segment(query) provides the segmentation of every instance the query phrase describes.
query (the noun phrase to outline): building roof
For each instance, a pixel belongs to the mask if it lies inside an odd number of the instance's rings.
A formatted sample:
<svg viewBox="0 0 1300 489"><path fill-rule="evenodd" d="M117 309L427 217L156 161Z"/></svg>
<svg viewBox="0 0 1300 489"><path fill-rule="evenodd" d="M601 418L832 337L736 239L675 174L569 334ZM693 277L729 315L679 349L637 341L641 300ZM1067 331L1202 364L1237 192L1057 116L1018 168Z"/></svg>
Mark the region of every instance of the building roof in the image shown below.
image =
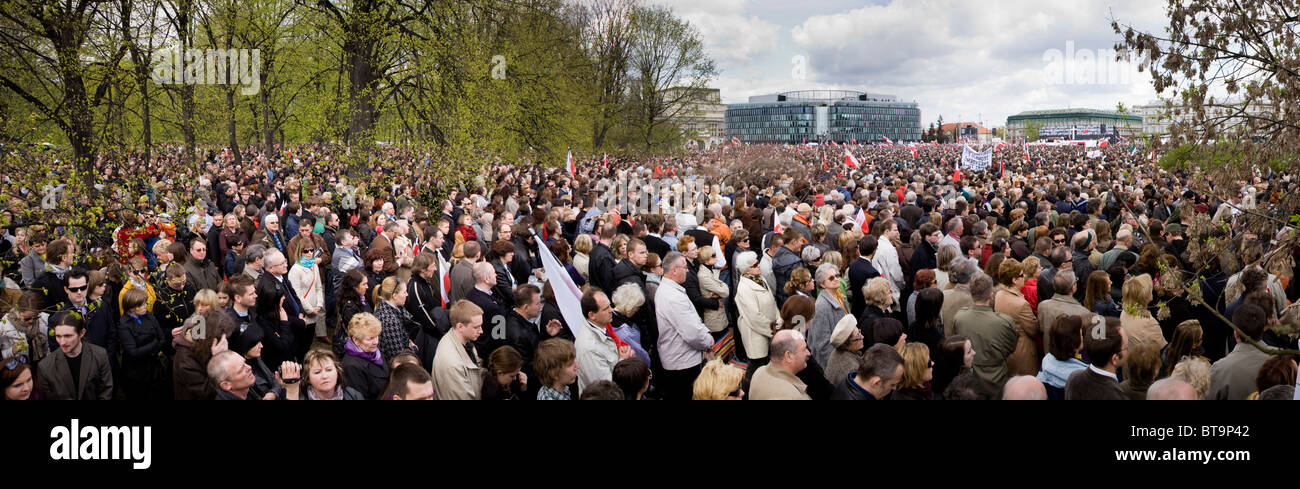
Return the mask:
<svg viewBox="0 0 1300 489"><path fill-rule="evenodd" d="M1111 110L1106 110L1086 108L1065 108L1061 109L1039 110L1025 111L1008 117L1008 121L1025 119L1046 118L1075 117L1098 117L1120 119L1125 119L1138 122L1141 122L1141 117L1133 115L1122 115L1115 111Z"/></svg>
<svg viewBox="0 0 1300 489"><path fill-rule="evenodd" d="M992 130L973 122L958 122L956 123L945 123L940 126L940 131L947 132L959 127L964 127L973 126L978 127L978 134L992 134Z"/></svg>

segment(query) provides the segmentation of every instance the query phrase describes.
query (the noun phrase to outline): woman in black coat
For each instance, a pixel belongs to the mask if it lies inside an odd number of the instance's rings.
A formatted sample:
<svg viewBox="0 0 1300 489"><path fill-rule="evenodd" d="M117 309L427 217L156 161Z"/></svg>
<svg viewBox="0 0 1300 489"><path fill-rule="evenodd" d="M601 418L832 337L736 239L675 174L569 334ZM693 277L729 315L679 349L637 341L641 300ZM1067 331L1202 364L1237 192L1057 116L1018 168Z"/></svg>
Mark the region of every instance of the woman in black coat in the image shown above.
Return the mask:
<svg viewBox="0 0 1300 489"><path fill-rule="evenodd" d="M337 359L343 357L345 352L344 345L348 338L348 326L353 316L359 313L373 313L373 307L369 303L367 295L370 286L366 273L361 269L353 269L347 273L340 284L337 301L339 323L336 326L332 348Z"/></svg>
<svg viewBox="0 0 1300 489"><path fill-rule="evenodd" d="M364 399L374 400L379 399L388 381L389 373L378 347L382 326L378 318L368 313L362 313L357 315L349 328L349 337L345 344L345 355L342 361L343 376L347 384L358 391Z"/></svg>
<svg viewBox="0 0 1300 489"><path fill-rule="evenodd" d="M121 387L129 400L149 400L172 399L171 367L163 350L165 344L170 345L170 336L164 332L156 318L148 312L146 304L147 296L142 289L131 289L123 296L123 314L118 330L122 348Z"/></svg>

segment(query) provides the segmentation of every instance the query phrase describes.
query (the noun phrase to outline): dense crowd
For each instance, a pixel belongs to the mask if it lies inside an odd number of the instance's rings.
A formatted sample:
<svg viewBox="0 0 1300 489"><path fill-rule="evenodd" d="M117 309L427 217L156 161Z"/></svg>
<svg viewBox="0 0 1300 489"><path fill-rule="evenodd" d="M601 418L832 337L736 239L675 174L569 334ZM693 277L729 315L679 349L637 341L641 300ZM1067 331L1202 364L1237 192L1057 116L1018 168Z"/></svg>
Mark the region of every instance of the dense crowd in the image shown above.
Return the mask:
<svg viewBox="0 0 1300 489"><path fill-rule="evenodd" d="M492 162L477 170L409 149L386 149L357 164L339 148L303 145L277 154L207 150L196 165L182 165L179 150L164 150L146 161L137 153L99 160L97 186L114 204L94 227L26 219L41 192L5 177L9 225L0 237L5 279L0 314L3 399L481 399L485 400L648 399L1292 399L1297 371L1296 359L1268 351L1297 348L1297 337L1282 325L1295 323L1300 284L1294 282L1294 231L1269 208L1300 183L1270 170L1245 181L1213 182L1212 192L1192 191L1192 175L1161 170L1142 151L1116 143L1091 156L1077 146L999 147L988 170L960 169L961 145L829 146L739 145L673 157L580 161L575 170ZM78 205L91 205L87 196L63 195Z"/></svg>

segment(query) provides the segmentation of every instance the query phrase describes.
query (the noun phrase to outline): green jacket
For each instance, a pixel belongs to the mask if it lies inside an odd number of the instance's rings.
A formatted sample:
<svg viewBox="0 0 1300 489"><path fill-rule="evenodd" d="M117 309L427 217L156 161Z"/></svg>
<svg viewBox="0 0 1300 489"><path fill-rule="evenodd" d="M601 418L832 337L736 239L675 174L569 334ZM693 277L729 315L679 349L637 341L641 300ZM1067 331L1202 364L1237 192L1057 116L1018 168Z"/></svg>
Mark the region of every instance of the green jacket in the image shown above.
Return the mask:
<svg viewBox="0 0 1300 489"><path fill-rule="evenodd" d="M994 311L989 305L971 305L958 312L954 318L954 333L967 336L970 340L975 356L972 362L972 373L999 392L1009 377L1006 359L1015 350L1018 339L1018 334L1013 321L1009 316Z"/></svg>

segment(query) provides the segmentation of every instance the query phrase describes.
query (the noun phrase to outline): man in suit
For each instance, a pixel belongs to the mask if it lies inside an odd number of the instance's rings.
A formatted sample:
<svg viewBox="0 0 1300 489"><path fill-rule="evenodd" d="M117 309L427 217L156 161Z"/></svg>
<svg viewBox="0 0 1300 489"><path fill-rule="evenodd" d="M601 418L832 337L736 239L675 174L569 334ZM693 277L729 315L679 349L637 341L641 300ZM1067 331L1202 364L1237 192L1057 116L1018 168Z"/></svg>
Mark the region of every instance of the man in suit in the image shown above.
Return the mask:
<svg viewBox="0 0 1300 489"><path fill-rule="evenodd" d="M872 278L880 276L879 272L874 266L872 261L878 245L878 238L870 234L860 239L858 245L859 257L853 260L848 267L849 289L849 300L852 313L856 316L860 315L865 307L865 302L862 292L862 287Z"/></svg>
<svg viewBox="0 0 1300 489"><path fill-rule="evenodd" d="M490 331L504 324L506 317L504 312L505 308L494 298L493 289L497 282L497 272L492 263L480 262L474 265L473 274L475 285L467 294L465 300L474 304L482 311L484 328ZM492 334L485 334L473 341L480 357L485 357L490 355L489 347Z"/></svg>
<svg viewBox="0 0 1300 489"><path fill-rule="evenodd" d="M956 317L960 311L973 303L973 295L971 289L971 284L974 277L982 272L973 264L966 259L957 259L949 271L949 280L954 284L954 288L943 291L944 299L940 313L941 322L948 334L952 334L952 326Z"/></svg>
<svg viewBox="0 0 1300 489"><path fill-rule="evenodd" d="M83 322L74 315L63 315L50 329L59 347L40 361L36 382L39 391L48 399L59 400L111 400L113 393L113 380L107 352L104 348L83 341L85 333Z"/></svg>
<svg viewBox="0 0 1300 489"><path fill-rule="evenodd" d="M451 285L449 293L449 299L452 304L465 298L469 292L474 287L473 268L481 259L481 246L476 240L463 244L464 258L451 267L450 278Z"/></svg>
<svg viewBox="0 0 1300 489"><path fill-rule="evenodd" d="M285 256L277 251L271 250L265 256L265 272L258 279L256 285L256 312L260 324L279 324L282 317L287 317L288 335L292 338L289 351L278 351L281 349L272 343L266 343L263 355L268 365L277 365L288 360L300 361L310 348L311 343L315 336L314 324L310 328L302 318L310 312L303 309L303 304L287 281L288 264ZM280 314L283 309L284 315Z"/></svg>
<svg viewBox="0 0 1300 489"><path fill-rule="evenodd" d="M1072 296L1077 286L1077 281L1071 270L1065 270L1056 274L1051 284L1056 293L1052 299L1040 302L1038 310L1038 319L1040 331L1050 332L1057 319L1064 316L1077 316L1087 319L1092 312L1083 306L1076 300ZM1051 351L1051 334L1043 334L1044 342L1044 351Z"/></svg>
<svg viewBox="0 0 1300 489"><path fill-rule="evenodd" d="M613 222L605 222L602 228L598 230L599 241L595 243L589 255L589 270L590 284L602 290L613 290L613 270L616 265L610 248L617 229Z"/></svg>
<svg viewBox="0 0 1300 489"><path fill-rule="evenodd" d="M514 244L504 240L493 241L492 250L496 258L490 262L495 272L495 281L492 288L492 294L496 303L504 309L513 303L513 292L516 286L516 277L511 273L512 258L515 252ZM488 323L491 328L491 316L489 316Z"/></svg>
<svg viewBox="0 0 1300 489"><path fill-rule="evenodd" d="M383 257L384 269L385 274L390 276L396 273L399 267L396 258L394 242L399 233L400 227L394 223L390 223L380 234L376 235L370 245L370 249L379 250ZM372 287L377 284L371 284Z"/></svg>
<svg viewBox="0 0 1300 489"><path fill-rule="evenodd" d="M664 216L660 214L651 214L646 217L644 221L647 227L647 234L641 238L649 252L664 257L671 251L669 244L661 237L665 222Z"/></svg>
<svg viewBox="0 0 1300 489"><path fill-rule="evenodd" d="M1019 336L1012 319L1007 315L994 311L991 306L993 291L993 280L986 275L980 273L971 280L969 288L972 304L955 315L952 325L953 333L968 336L976 356L972 361L972 371L982 382L984 392L993 398L1000 392L1009 377L1007 358L1015 349Z"/></svg>
<svg viewBox="0 0 1300 489"><path fill-rule="evenodd" d="M1271 356L1245 341L1234 329L1233 335L1238 344L1229 354L1212 365L1210 373L1210 389L1207 394L1207 398L1220 399L1243 400L1256 390L1256 381L1260 368ZM1253 340L1259 343L1268 320L1268 314L1261 308L1254 304L1247 303L1237 307L1232 317L1233 322Z"/></svg>
<svg viewBox="0 0 1300 489"><path fill-rule="evenodd" d="M1130 398L1119 384L1116 372L1119 367L1123 366L1128 347L1128 339L1118 320L1111 318L1095 325L1085 322L1084 343L1091 363L1088 368L1077 371L1070 375L1065 388L1065 400L1126 400Z"/></svg>

